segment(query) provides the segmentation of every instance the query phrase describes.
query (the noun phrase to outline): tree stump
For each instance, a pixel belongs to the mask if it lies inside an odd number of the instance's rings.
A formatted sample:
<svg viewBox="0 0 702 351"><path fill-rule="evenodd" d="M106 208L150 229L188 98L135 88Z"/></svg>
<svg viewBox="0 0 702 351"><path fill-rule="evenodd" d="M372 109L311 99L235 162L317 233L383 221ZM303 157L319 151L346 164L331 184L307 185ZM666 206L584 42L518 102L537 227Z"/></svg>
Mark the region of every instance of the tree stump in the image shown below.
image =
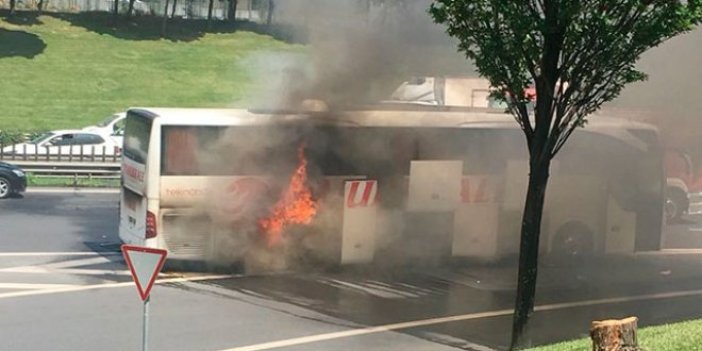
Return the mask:
<svg viewBox="0 0 702 351"><path fill-rule="evenodd" d="M638 346L636 333L638 317L630 317L620 320L615 320L593 321L591 327L590 334L593 344L592 351L638 351L642 350Z"/></svg>

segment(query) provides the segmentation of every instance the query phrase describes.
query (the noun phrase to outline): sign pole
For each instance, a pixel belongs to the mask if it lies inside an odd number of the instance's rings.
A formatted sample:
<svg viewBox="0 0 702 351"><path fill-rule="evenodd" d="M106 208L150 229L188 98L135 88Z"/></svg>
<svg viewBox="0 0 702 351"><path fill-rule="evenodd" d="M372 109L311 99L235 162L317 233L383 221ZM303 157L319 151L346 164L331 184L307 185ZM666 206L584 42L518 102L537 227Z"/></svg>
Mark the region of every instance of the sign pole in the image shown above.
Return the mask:
<svg viewBox="0 0 702 351"><path fill-rule="evenodd" d="M149 314L150 292L154 284L159 273L163 267L167 254L166 250L124 244L121 248L126 262L143 303L143 318L142 351L148 351L149 329Z"/></svg>
<svg viewBox="0 0 702 351"><path fill-rule="evenodd" d="M144 351L148 351L148 342L149 330L148 326L149 318L149 308L150 296L147 296L143 304L143 335L142 350Z"/></svg>

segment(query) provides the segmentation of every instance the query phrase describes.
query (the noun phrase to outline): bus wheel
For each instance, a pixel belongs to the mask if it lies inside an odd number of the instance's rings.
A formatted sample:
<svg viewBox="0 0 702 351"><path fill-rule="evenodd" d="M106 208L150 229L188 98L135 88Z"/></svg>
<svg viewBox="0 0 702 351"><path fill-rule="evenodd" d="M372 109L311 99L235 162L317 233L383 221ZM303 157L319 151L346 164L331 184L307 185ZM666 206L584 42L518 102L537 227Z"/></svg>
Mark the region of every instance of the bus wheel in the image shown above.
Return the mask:
<svg viewBox="0 0 702 351"><path fill-rule="evenodd" d="M669 187L667 193L666 201L665 206L665 213L667 221L674 221L679 219L688 209L689 205L689 201L684 191L678 188Z"/></svg>
<svg viewBox="0 0 702 351"><path fill-rule="evenodd" d="M568 222L559 228L553 242L553 253L558 256L565 257L575 256L580 257L592 254L594 250L594 240L592 231L584 224L580 222Z"/></svg>

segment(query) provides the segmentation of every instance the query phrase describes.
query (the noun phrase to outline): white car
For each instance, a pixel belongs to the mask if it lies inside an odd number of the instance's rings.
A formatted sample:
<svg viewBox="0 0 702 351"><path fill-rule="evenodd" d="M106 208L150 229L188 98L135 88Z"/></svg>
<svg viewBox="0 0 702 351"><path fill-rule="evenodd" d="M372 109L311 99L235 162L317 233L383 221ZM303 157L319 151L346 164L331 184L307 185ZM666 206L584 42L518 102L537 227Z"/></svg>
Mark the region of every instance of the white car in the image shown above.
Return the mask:
<svg viewBox="0 0 702 351"><path fill-rule="evenodd" d="M111 115L96 125L84 127L83 130L95 131L107 134L111 134L124 128L125 121L126 117L126 112L119 112Z"/></svg>
<svg viewBox="0 0 702 351"><path fill-rule="evenodd" d="M93 126L89 126L82 129L88 131L100 133L109 135L120 145L122 145L126 115L126 112L120 112L110 116L101 122Z"/></svg>
<svg viewBox="0 0 702 351"><path fill-rule="evenodd" d="M104 155L109 156L121 155L121 140L116 139L109 135L101 133L84 130L58 130L46 133L28 142L7 146L2 149L2 153L6 155L67 155L100 156Z"/></svg>

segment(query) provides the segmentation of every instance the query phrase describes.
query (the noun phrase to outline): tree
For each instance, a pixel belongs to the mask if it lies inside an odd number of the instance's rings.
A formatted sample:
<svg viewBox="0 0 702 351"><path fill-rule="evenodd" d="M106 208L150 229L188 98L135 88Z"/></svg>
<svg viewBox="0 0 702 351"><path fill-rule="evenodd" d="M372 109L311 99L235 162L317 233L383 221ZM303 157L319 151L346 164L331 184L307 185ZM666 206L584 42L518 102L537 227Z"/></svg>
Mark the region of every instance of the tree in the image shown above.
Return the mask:
<svg viewBox="0 0 702 351"><path fill-rule="evenodd" d="M46 0L39 0L37 4L37 7L38 15L41 15L45 7L45 6L48 2L48 0L44 1Z"/></svg>
<svg viewBox="0 0 702 351"><path fill-rule="evenodd" d="M172 9L171 8L171 13L170 17L173 18L174 18L176 10L177 4L177 0L173 0Z"/></svg>
<svg viewBox="0 0 702 351"><path fill-rule="evenodd" d="M267 19L266 24L270 26L272 24L273 16L275 9L275 4L274 0L268 0L268 4Z"/></svg>
<svg viewBox="0 0 702 351"><path fill-rule="evenodd" d="M161 38L165 38L167 36L167 32L168 14L169 0L166 0L165 3L163 14L162 24L161 31L161 35L160 33Z"/></svg>
<svg viewBox="0 0 702 351"><path fill-rule="evenodd" d="M228 0L228 4L227 17L228 21L233 22L235 22L236 18L236 12L238 4L238 0Z"/></svg>
<svg viewBox="0 0 702 351"><path fill-rule="evenodd" d="M488 79L498 90L494 93L506 100L510 111L524 132L529 153L529 179L521 229L518 279L511 345L512 349L525 346L524 331L529 317L533 311L537 273L540 227L551 161L576 129L585 125L587 116L606 102L615 99L626 84L646 79L645 74L635 69L635 64L642 53L668 39L693 28L702 20L702 0L434 0L429 10L435 21L447 26L447 33L459 40L458 49L474 62L480 74ZM527 107L530 100L524 89L533 85L536 91L536 102L533 120Z"/></svg>
<svg viewBox="0 0 702 351"><path fill-rule="evenodd" d="M127 17L131 17L133 13L135 0L129 0L127 12ZM166 16L167 14L167 10L165 14Z"/></svg>
<svg viewBox="0 0 702 351"><path fill-rule="evenodd" d="M213 13L214 0L209 0L208 10L207 21L207 25L208 29L211 29L211 24Z"/></svg>
<svg viewBox="0 0 702 351"><path fill-rule="evenodd" d="M9 16L13 16L15 14L16 6L16 0L10 0L10 9Z"/></svg>
<svg viewBox="0 0 702 351"><path fill-rule="evenodd" d="M119 9L119 0L112 0L114 1L113 10L113 22L117 23L116 22L118 17Z"/></svg>

